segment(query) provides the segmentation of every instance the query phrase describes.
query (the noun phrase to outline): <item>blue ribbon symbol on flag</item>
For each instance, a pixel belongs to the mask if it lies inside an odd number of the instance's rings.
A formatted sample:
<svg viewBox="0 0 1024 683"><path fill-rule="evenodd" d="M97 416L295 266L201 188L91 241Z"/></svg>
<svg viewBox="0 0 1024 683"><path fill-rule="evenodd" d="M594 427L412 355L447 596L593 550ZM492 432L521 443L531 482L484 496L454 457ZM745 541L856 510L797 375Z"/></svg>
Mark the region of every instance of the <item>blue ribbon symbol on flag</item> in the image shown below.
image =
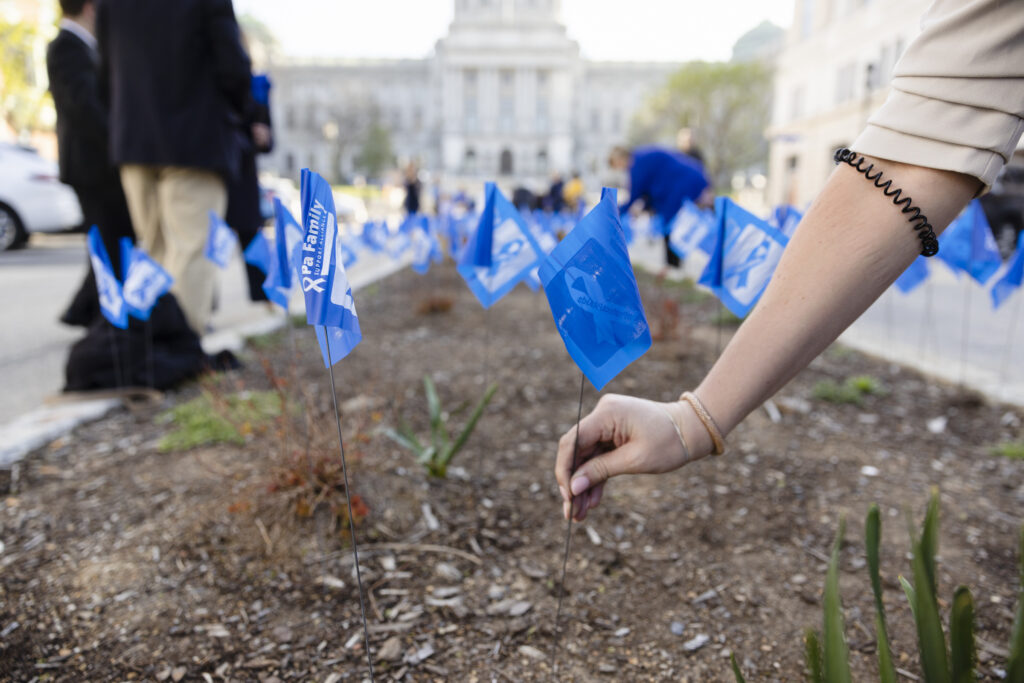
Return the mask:
<svg viewBox="0 0 1024 683"><path fill-rule="evenodd" d="M620 226L615 190L605 188L597 206L574 227L543 261L539 274L558 330L570 355L598 391L627 366L646 352L651 346L651 336L630 261L625 236Z"/></svg>
<svg viewBox="0 0 1024 683"><path fill-rule="evenodd" d="M519 211L507 200L494 183L487 183L485 205L476 231L461 256L457 269L484 307L488 308L510 291L540 263L543 253Z"/></svg>
<svg viewBox="0 0 1024 683"><path fill-rule="evenodd" d="M237 234L213 211L209 211L209 233L204 256L222 269L227 267L238 241Z"/></svg>
<svg viewBox="0 0 1024 683"><path fill-rule="evenodd" d="M351 288L344 270L333 195L329 184L316 173L303 169L301 173L301 189L304 235L302 244L296 255L297 265L305 298L308 324L325 328L317 331L318 340L329 338L334 341L330 346L330 359L326 353L326 344L320 345L326 364L333 364L348 354L362 339Z"/></svg>
<svg viewBox="0 0 1024 683"><path fill-rule="evenodd" d="M716 199L716 213L719 223L716 245L699 283L709 287L729 310L738 317L745 317L758 301L769 281L788 241L787 237L778 230L737 205L727 198L720 197Z"/></svg>
<svg viewBox="0 0 1024 683"><path fill-rule="evenodd" d="M113 270L109 256L101 238L98 227L93 225L87 236L87 247L97 286L97 290L102 314L114 326L124 330L128 327L128 312L125 304L121 285Z"/></svg>
<svg viewBox="0 0 1024 683"><path fill-rule="evenodd" d="M125 262L124 271L123 297L128 313L137 319L145 321L149 319L152 309L160 297L171 289L174 279L166 270L139 247L132 245L130 239L122 238L122 255Z"/></svg>
<svg viewBox="0 0 1024 683"><path fill-rule="evenodd" d="M802 219L802 214L794 207L790 205L780 205L775 208L769 221L769 224L776 228L788 238L792 237L799 223Z"/></svg>
<svg viewBox="0 0 1024 683"><path fill-rule="evenodd" d="M713 251L715 240L715 223L713 213L699 208L692 201L686 200L673 220L670 225L669 244L673 251L681 258L686 258L697 248L709 254Z"/></svg>

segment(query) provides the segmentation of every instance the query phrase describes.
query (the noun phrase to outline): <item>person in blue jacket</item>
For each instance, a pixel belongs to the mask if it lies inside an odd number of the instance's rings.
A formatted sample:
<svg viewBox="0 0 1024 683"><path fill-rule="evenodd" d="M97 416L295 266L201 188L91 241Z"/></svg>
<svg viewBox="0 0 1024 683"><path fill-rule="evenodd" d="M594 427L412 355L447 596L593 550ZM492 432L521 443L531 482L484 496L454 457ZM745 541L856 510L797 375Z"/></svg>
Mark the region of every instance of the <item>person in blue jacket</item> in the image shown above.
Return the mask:
<svg viewBox="0 0 1024 683"><path fill-rule="evenodd" d="M703 165L692 157L674 150L652 146L637 148L631 151L618 145L611 151L608 164L615 170L628 171L630 179L630 200L620 207L620 214L627 213L633 205L642 200L644 208L660 219L661 227L665 233L666 264L671 267L680 267L681 261L669 245L668 229L686 199L696 202L709 185Z"/></svg>

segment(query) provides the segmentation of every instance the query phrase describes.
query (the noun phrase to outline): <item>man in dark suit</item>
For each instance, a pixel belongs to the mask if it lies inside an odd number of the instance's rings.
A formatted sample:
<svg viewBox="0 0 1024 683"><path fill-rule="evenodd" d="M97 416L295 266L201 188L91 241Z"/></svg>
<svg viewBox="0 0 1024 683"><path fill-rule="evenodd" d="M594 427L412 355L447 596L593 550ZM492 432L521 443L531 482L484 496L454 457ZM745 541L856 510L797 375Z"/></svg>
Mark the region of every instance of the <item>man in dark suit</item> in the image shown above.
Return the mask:
<svg viewBox="0 0 1024 683"><path fill-rule="evenodd" d="M60 0L63 15L58 35L47 48L47 70L56 112L60 179L75 191L82 209L86 226L97 225L115 268L120 269L120 237L135 239L118 172L108 161L108 115L99 90L99 58L94 31L95 10L93 0ZM61 320L67 324L88 326L100 312L94 276L90 265L88 274Z"/></svg>
<svg viewBox="0 0 1024 683"><path fill-rule="evenodd" d="M250 62L243 48L231 0L100 0L97 9L97 35L101 58L101 73L109 93L111 120L111 159L118 164L133 223L143 247L175 277L174 293L194 331L204 333L212 307L215 272L213 264L203 257L211 210L223 218L227 202L227 183L237 174L240 157L238 131L250 102Z"/></svg>

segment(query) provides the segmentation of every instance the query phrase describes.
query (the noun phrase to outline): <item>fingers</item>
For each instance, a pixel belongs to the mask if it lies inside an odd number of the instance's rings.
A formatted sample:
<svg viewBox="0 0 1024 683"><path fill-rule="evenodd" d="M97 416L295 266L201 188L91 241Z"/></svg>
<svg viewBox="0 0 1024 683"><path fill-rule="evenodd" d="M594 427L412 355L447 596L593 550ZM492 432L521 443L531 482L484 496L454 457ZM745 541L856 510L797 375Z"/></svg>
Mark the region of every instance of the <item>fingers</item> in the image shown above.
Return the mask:
<svg viewBox="0 0 1024 683"><path fill-rule="evenodd" d="M567 499L570 478L576 466L596 451L602 442L610 441L614 428L613 413L605 409L602 401L595 410L582 419L579 425L579 436L578 443L575 427L564 434L559 441L555 472L557 482L563 490L563 498ZM574 455L577 462L573 463Z"/></svg>

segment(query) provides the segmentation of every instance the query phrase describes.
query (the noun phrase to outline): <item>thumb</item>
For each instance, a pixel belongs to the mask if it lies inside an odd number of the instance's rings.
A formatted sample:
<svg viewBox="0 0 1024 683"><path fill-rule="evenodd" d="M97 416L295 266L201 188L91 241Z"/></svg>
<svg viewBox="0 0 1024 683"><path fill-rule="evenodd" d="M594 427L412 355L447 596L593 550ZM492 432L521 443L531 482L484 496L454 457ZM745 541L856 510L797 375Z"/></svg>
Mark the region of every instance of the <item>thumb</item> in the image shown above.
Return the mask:
<svg viewBox="0 0 1024 683"><path fill-rule="evenodd" d="M574 497L579 495L613 477L634 471L641 449L640 445L628 442L620 447L589 459L578 468L571 479L570 490Z"/></svg>

